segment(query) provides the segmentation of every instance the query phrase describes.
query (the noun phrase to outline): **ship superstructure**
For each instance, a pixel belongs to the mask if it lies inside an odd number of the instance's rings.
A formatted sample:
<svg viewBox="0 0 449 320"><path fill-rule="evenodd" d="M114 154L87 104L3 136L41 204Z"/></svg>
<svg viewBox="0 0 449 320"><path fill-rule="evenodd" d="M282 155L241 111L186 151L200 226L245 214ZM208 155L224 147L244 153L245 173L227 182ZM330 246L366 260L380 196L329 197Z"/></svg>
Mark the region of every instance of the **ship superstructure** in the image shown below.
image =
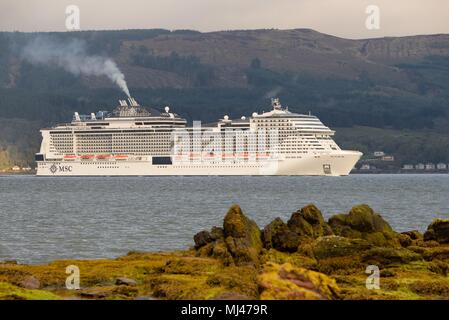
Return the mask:
<svg viewBox="0 0 449 320"><path fill-rule="evenodd" d="M361 152L341 150L332 138L334 131L325 126L316 116L294 113L282 107L278 99L272 99L272 111L232 120L227 115L214 124L200 125L195 122L188 128L186 120L173 112L166 106L162 112L157 110L140 106L134 98L120 100L119 105L113 112L101 111L86 116L75 113L71 122L42 129L42 141L40 152L36 155L37 175L51 176L120 175L307 175L348 175L361 156Z"/></svg>

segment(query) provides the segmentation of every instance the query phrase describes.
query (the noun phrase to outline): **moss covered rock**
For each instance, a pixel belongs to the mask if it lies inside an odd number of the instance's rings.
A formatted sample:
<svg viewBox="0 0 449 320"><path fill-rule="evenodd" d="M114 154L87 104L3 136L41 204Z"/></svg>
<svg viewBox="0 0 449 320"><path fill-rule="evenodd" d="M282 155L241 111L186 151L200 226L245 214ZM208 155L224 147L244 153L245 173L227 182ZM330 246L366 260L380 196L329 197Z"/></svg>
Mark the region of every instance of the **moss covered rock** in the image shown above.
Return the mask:
<svg viewBox="0 0 449 320"><path fill-rule="evenodd" d="M428 264L428 269L432 272L439 274L445 277L448 275L449 269L449 263L436 259Z"/></svg>
<svg viewBox="0 0 449 320"><path fill-rule="evenodd" d="M213 239L211 235L208 231L200 231L200 232L194 235L194 238L195 248L200 248L205 245L213 241Z"/></svg>
<svg viewBox="0 0 449 320"><path fill-rule="evenodd" d="M368 205L362 204L352 208L348 214L339 214L334 216L329 219L329 224L335 234L344 237L356 239L364 239L377 246L385 246L396 247L400 246L400 242L398 234L394 232L390 225L378 214L373 211Z"/></svg>
<svg viewBox="0 0 449 320"><path fill-rule="evenodd" d="M251 263L258 264L258 257L263 247L262 240L262 235L261 231L255 222L246 217L238 205L233 205L229 210L224 219L223 227L225 239L228 249L236 264L242 264Z"/></svg>
<svg viewBox="0 0 449 320"><path fill-rule="evenodd" d="M228 211L224 219L223 228L213 227L211 232L203 231L194 236L195 243L195 247L199 256L210 256L221 259L227 265L240 265L249 264L258 265L260 252L263 248L262 237L262 233L256 223L244 215L241 209L238 205L233 205Z"/></svg>
<svg viewBox="0 0 449 320"><path fill-rule="evenodd" d="M423 235L417 230L413 230L411 231L403 232L398 235L398 240L399 238L400 243L403 247L407 247L416 245L423 241Z"/></svg>
<svg viewBox="0 0 449 320"><path fill-rule="evenodd" d="M270 249L265 251L261 258L261 263L263 264L269 262L280 264L289 263L296 267L300 267L313 270L316 269L317 260L312 257L304 255L298 252L291 253L283 252L274 249Z"/></svg>
<svg viewBox="0 0 449 320"><path fill-rule="evenodd" d="M300 241L300 237L294 232L289 229L287 225L279 218L277 218L264 228L263 233L263 238L264 246L267 250L273 248L280 251L287 252L296 252Z"/></svg>
<svg viewBox="0 0 449 320"><path fill-rule="evenodd" d="M223 228L217 227L215 226L211 228L210 235L212 239L213 240L224 239L224 232Z"/></svg>
<svg viewBox="0 0 449 320"><path fill-rule="evenodd" d="M246 295L234 292L225 292L219 294L212 299L217 300L254 300L254 298Z"/></svg>
<svg viewBox="0 0 449 320"><path fill-rule="evenodd" d="M413 244L413 240L408 236L403 234L398 234L398 238L399 242L402 247L408 247Z"/></svg>
<svg viewBox="0 0 449 320"><path fill-rule="evenodd" d="M424 240L426 241L433 240L438 242L442 244L449 244L449 220L437 219L435 219L428 227L426 232L424 234Z"/></svg>
<svg viewBox="0 0 449 320"><path fill-rule="evenodd" d="M386 266L394 264L406 264L415 261L422 260L422 256L410 250L403 248L377 247L369 250L362 255L362 260L368 264L373 265L382 266Z"/></svg>
<svg viewBox="0 0 449 320"><path fill-rule="evenodd" d="M0 300L52 300L61 299L61 297L55 294L48 291L22 288L9 283L1 282L0 280Z"/></svg>
<svg viewBox="0 0 449 320"><path fill-rule="evenodd" d="M416 253L420 254L423 258L424 260L428 261L439 260L449 262L449 246L445 245L446 246L429 247L415 246L411 246L407 249L409 249Z"/></svg>
<svg viewBox="0 0 449 320"><path fill-rule="evenodd" d="M225 293L232 292L242 294L249 298L253 299L258 297L257 271L254 267L248 266L232 266L224 269L208 277L206 281L207 284L212 287L218 287L225 288ZM218 299L217 295L214 299Z"/></svg>
<svg viewBox="0 0 449 320"><path fill-rule="evenodd" d="M309 204L296 212L292 214L290 218L287 223L289 229L296 234L301 237L317 238L321 236L332 235L333 233L331 229L324 219L320 210L313 204Z"/></svg>
<svg viewBox="0 0 449 320"><path fill-rule="evenodd" d="M321 237L310 243L306 243L301 245L298 252L316 259L317 263L316 262L315 270L329 275L345 273L350 273L354 271L354 269L361 269L361 255L366 251L372 248L374 246L367 241L362 239L353 239L336 236L324 236L326 237Z"/></svg>
<svg viewBox="0 0 449 320"><path fill-rule="evenodd" d="M264 265L262 273L258 276L260 291L261 289L260 298L267 300L279 299L284 300L311 300L338 299L340 290L334 279L320 273L302 268L294 267L288 263L280 265L275 263L268 263Z"/></svg>
<svg viewBox="0 0 449 320"><path fill-rule="evenodd" d="M435 298L439 299L447 297L449 294L449 283L445 281L435 280L427 281L420 280L410 283L408 286L410 290L421 296L431 296L434 300Z"/></svg>
<svg viewBox="0 0 449 320"><path fill-rule="evenodd" d="M317 260L329 258L333 257L337 257L359 255L373 247L373 245L367 241L362 239L354 239L346 238L338 236L325 236L317 239L311 244L311 248L313 255Z"/></svg>
<svg viewBox="0 0 449 320"><path fill-rule="evenodd" d="M410 231L402 232L401 234L408 236L411 240L419 240L423 239L423 234L417 230L414 230Z"/></svg>

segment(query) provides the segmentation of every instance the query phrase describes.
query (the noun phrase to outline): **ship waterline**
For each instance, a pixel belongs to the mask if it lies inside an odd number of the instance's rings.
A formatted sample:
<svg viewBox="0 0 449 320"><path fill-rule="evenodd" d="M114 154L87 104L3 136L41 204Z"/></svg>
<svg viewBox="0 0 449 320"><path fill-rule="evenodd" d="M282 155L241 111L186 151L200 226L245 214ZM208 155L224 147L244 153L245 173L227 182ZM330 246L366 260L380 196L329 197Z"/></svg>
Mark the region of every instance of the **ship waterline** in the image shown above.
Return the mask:
<svg viewBox="0 0 449 320"><path fill-rule="evenodd" d="M323 125L316 116L296 114L281 106L277 98L272 100L273 111L260 114L254 113L251 117L231 120L226 116L216 123L200 127L186 127L186 120L173 113L166 107L164 112L143 108L133 99L129 99L129 104L125 101L120 101L120 106L111 114L103 111L89 116L80 116L76 112L72 122L41 130L43 138L40 151L36 156L37 168L37 175L45 176L197 176L218 175L229 176L252 175L307 175L320 176L324 175L337 176L348 175L363 154L357 151L341 150L332 138L335 132Z"/></svg>

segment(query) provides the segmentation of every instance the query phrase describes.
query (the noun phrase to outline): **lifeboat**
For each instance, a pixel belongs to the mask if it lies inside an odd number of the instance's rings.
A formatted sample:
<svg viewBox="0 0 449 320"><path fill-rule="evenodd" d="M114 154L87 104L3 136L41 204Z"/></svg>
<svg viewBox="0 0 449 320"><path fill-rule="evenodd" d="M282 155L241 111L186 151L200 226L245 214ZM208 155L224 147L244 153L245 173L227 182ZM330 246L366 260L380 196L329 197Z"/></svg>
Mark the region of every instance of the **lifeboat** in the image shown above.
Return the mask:
<svg viewBox="0 0 449 320"><path fill-rule="evenodd" d="M94 158L94 156L92 155L81 155L80 158L85 160L89 160Z"/></svg>
<svg viewBox="0 0 449 320"><path fill-rule="evenodd" d="M125 160L129 157L126 155L121 154L119 155L115 155L114 158L118 160Z"/></svg>
<svg viewBox="0 0 449 320"><path fill-rule="evenodd" d="M69 160L76 159L77 156L72 154L66 154L68 155L64 155L64 159Z"/></svg>
<svg viewBox="0 0 449 320"><path fill-rule="evenodd" d="M182 155L184 154L178 154L180 155L175 155L174 159L178 161L192 160L192 157L188 158L190 157L186 154Z"/></svg>
<svg viewBox="0 0 449 320"><path fill-rule="evenodd" d="M259 158L263 158L271 156L269 154L269 153L258 153L257 156Z"/></svg>
<svg viewBox="0 0 449 320"><path fill-rule="evenodd" d="M97 159L104 160L109 158L111 156L109 155L103 154L101 155L97 155Z"/></svg>
<svg viewBox="0 0 449 320"><path fill-rule="evenodd" d="M228 153L223 153L222 156L224 158L233 158L235 157L235 153L230 153L226 154Z"/></svg>
<svg viewBox="0 0 449 320"><path fill-rule="evenodd" d="M241 152L243 153L239 153L238 156L241 157L247 158L249 155L249 153L247 152Z"/></svg>

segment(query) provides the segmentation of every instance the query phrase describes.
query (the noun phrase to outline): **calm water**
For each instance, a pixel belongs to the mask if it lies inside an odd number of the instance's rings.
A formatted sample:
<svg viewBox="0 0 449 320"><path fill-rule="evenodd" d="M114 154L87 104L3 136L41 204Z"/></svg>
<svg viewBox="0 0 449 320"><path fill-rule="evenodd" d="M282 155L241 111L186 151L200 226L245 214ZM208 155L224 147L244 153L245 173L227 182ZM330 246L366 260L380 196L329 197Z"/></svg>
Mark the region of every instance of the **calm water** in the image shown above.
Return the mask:
<svg viewBox="0 0 449 320"><path fill-rule="evenodd" d="M449 175L353 175L348 177L125 177L55 178L28 176L0 176L0 260L13 259L23 262L35 263L64 258L91 258L116 257L132 250L152 251L182 249L192 245L192 236L200 230L221 224L228 207L233 203L239 203L245 212L262 227L278 216L286 219L296 210L309 203L315 203L327 218L336 213L347 212L354 204L367 203L384 216L397 231L415 229L424 230L434 217L449 218Z"/></svg>

